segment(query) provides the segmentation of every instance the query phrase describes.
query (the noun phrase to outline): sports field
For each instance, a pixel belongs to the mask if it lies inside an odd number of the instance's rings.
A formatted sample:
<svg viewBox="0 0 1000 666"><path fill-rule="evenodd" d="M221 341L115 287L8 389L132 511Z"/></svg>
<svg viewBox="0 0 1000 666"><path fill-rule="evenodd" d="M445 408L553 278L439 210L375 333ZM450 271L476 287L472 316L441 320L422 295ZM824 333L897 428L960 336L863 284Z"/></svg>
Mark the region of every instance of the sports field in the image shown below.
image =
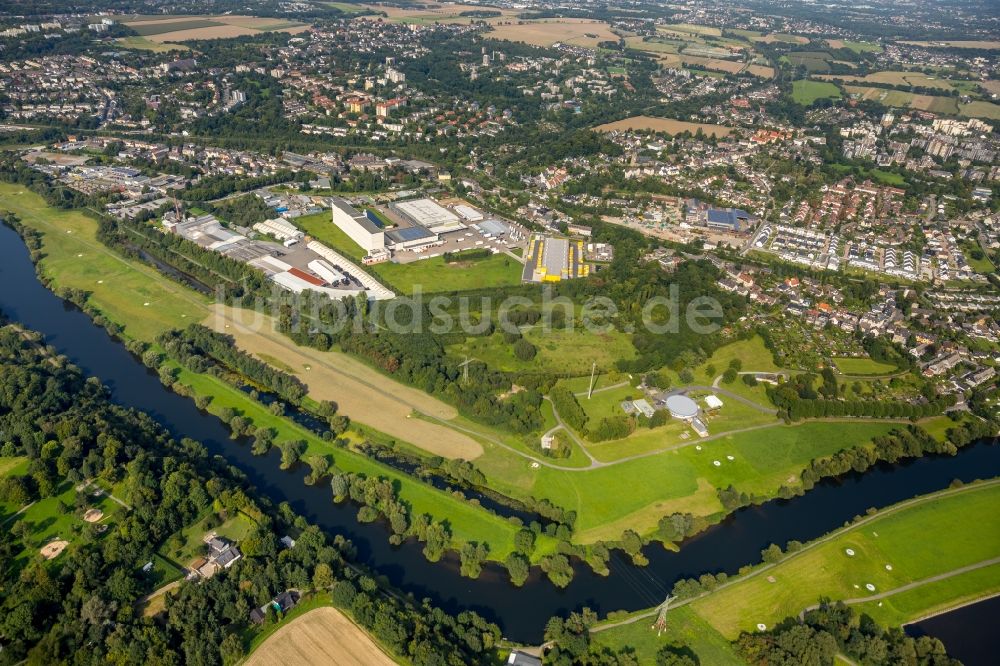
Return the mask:
<svg viewBox="0 0 1000 666"><path fill-rule="evenodd" d="M383 652L366 633L337 610L331 607L320 607L295 618L279 629L254 651L245 662L245 666L268 666L272 664L294 664L304 666L393 666L397 663Z"/></svg>
<svg viewBox="0 0 1000 666"><path fill-rule="evenodd" d="M795 615L824 596L835 600L861 598L885 592L953 570L997 557L1000 552L1000 512L995 511L1000 498L1000 484L967 488L931 499L894 512L885 512L873 521L839 534L828 541L788 558L767 572L718 591L692 604L695 611L729 639L735 638L741 630L752 630L759 622L771 626L784 617ZM901 617L920 612L927 601L939 605L954 593L961 596L969 592L964 582L950 579L930 589L922 602L920 594L903 596ZM1000 567L992 567L976 575L980 595L1000 588ZM894 603L894 595L882 599L883 608Z"/></svg>
<svg viewBox="0 0 1000 666"><path fill-rule="evenodd" d="M695 123L666 118L659 118L641 115L597 126L593 129L600 132L625 131L631 130L640 131L662 132L673 135L689 132L695 134L699 129L707 135L722 138L726 136L731 132L732 128L719 125L703 123Z"/></svg>

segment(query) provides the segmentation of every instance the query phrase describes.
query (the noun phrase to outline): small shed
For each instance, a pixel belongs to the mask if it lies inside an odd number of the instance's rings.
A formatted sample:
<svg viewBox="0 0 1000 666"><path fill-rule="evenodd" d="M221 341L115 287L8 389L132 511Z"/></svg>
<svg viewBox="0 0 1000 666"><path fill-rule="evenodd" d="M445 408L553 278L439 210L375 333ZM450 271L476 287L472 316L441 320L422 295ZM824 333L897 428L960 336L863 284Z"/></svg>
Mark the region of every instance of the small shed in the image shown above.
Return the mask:
<svg viewBox="0 0 1000 666"><path fill-rule="evenodd" d="M708 409L713 410L720 409L724 404L722 400L713 394L709 394L709 395L705 397L704 401Z"/></svg>

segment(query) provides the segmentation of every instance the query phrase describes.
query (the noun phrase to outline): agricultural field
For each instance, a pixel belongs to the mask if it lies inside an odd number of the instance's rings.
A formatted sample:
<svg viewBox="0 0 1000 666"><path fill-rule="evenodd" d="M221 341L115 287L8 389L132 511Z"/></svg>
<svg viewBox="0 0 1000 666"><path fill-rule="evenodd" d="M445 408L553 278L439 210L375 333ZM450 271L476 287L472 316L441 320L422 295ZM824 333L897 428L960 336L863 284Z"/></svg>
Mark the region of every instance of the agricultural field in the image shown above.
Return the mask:
<svg viewBox="0 0 1000 666"><path fill-rule="evenodd" d="M833 59L827 51L799 51L791 52L786 55L781 57L782 61L790 63L794 67L804 67L810 74L815 73L820 73L829 71L829 62Z"/></svg>
<svg viewBox="0 0 1000 666"><path fill-rule="evenodd" d="M339 611L332 607L326 606L308 611L286 623L264 641L244 662L245 666L262 666L281 663L309 666L393 666L397 663L383 652L367 634Z"/></svg>
<svg viewBox="0 0 1000 666"><path fill-rule="evenodd" d="M934 88L949 92L957 89L966 90L973 86L975 82L959 80L955 81L925 74L920 72L894 71L880 71L863 76L837 75L816 75L817 79L829 81L839 81L855 84L879 83L902 86L916 86L926 88Z"/></svg>
<svg viewBox="0 0 1000 666"><path fill-rule="evenodd" d="M181 46L155 42L145 37L139 36L129 36L116 39L116 43L119 47L127 49L150 51L154 53L165 53L174 50L183 50Z"/></svg>
<svg viewBox="0 0 1000 666"><path fill-rule="evenodd" d="M840 90L835 84L807 79L793 81L792 99L798 103L807 106L820 99L839 99L841 95Z"/></svg>
<svg viewBox="0 0 1000 666"><path fill-rule="evenodd" d="M384 5L354 4L339 2L326 3L346 13L366 13L384 14L389 22L427 25L437 23L467 24L473 21L483 21L489 23L512 19L518 12L513 10L488 6L455 4L418 6L412 7ZM465 12L499 11L500 16L488 18L478 18L461 15Z"/></svg>
<svg viewBox="0 0 1000 666"><path fill-rule="evenodd" d="M721 138L727 136L733 129L725 126L703 123L695 123L666 118L658 118L647 116L635 116L621 120L596 126L594 130L602 132L621 131L633 130L640 131L662 132L673 135L689 132L693 134L700 130L707 135Z"/></svg>
<svg viewBox="0 0 1000 666"><path fill-rule="evenodd" d="M142 37L147 39L143 42L132 41L132 48L147 48L145 42L161 43L201 39L229 38L266 32L277 31L293 33L304 31L309 26L303 23L268 17L240 16L221 15L223 16L157 18L151 20L148 16L124 21L125 25L134 30Z"/></svg>
<svg viewBox="0 0 1000 666"><path fill-rule="evenodd" d="M887 107L910 108L948 115L956 115L960 112L957 99L949 96L920 95L904 91L862 86L846 85L845 90L849 93L863 99L876 101ZM969 108L962 113L976 117L990 117L990 114L1000 111L1000 107L987 102L974 102L964 106Z"/></svg>
<svg viewBox="0 0 1000 666"><path fill-rule="evenodd" d="M993 102L981 101L974 101L961 105L959 109L960 114L965 116L988 119L989 120L1000 120L1000 106Z"/></svg>
<svg viewBox="0 0 1000 666"><path fill-rule="evenodd" d="M339 352L323 352L307 347L296 347L275 330L273 322L262 315L216 306L216 313L204 323L211 328L234 336L238 347L261 358L268 356L291 368L294 374L308 386L308 395L316 401L331 400L338 404L339 411L393 437L407 441L429 453L450 458L475 459L483 453L482 447L468 436L441 424L410 418L415 410L441 420L452 420L457 414L454 408L416 389L403 386L357 360Z"/></svg>
<svg viewBox="0 0 1000 666"><path fill-rule="evenodd" d="M594 48L602 41L617 41L620 37L613 33L607 23L583 19L566 19L547 19L531 21L520 21L494 26L491 32L486 34L491 38L546 47L558 42L577 46Z"/></svg>
<svg viewBox="0 0 1000 666"><path fill-rule="evenodd" d="M834 49L848 48L858 54L868 52L881 53L883 50L882 46L874 42L858 41L833 39L826 40L827 45Z"/></svg>
<svg viewBox="0 0 1000 666"><path fill-rule="evenodd" d="M1000 41L994 40L951 40L947 41L901 41L900 43L932 48L957 48L972 49L995 50L1000 50Z"/></svg>
<svg viewBox="0 0 1000 666"><path fill-rule="evenodd" d="M870 522L846 530L781 562L763 575L751 577L690 603L694 610L725 637L733 640L741 630L751 630L760 622L770 627L785 617L795 615L824 596L835 600L862 599L996 557L1000 549L1000 514L994 509L1000 500L1000 483L968 487L919 499L900 508L881 512ZM948 605L948 600L968 597L970 590L966 579L945 579L922 594L907 593L894 619L911 619L929 603L937 606ZM1000 567L992 566L973 577L980 586L978 596L1000 588ZM880 608L893 605L895 597L891 594L884 599Z"/></svg>

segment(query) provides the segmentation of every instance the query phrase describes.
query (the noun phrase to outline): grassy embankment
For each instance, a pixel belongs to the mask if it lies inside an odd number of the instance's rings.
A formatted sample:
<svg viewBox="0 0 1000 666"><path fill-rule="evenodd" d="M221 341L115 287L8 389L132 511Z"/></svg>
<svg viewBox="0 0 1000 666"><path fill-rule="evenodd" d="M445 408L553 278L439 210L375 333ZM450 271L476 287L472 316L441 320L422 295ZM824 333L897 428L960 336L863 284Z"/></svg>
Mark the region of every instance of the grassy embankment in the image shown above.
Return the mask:
<svg viewBox="0 0 1000 666"><path fill-rule="evenodd" d="M854 603L857 611L867 613L886 626L896 626L1000 592L1000 565L991 565L934 582L921 582L974 564L994 559L1000 551L1000 515L994 510L1000 498L1000 482L994 481L926 495L881 511L862 523L837 530L772 566L760 567L746 576L669 611L666 632L660 637L650 627L653 618L643 616L635 622L592 634L596 643L614 648L633 646L641 663L651 662L658 648L671 642L689 645L706 664L743 664L728 642L744 631L754 631L758 622L772 628L779 621L817 603L822 596L837 600L858 600L883 593L885 597ZM875 586L875 593L864 587L869 583ZM914 587L895 593L899 588L910 585Z"/></svg>

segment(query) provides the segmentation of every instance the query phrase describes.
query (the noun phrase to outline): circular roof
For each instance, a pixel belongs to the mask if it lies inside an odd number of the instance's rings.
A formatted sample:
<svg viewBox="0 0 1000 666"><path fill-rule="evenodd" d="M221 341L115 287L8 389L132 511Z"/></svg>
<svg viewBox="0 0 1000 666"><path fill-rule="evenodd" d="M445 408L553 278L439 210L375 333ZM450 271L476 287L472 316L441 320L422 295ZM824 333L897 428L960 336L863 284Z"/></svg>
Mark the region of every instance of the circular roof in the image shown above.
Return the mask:
<svg viewBox="0 0 1000 666"><path fill-rule="evenodd" d="M666 400L666 405L672 416L679 418L693 418L698 414L699 410L697 403L693 400L683 395L671 395Z"/></svg>

